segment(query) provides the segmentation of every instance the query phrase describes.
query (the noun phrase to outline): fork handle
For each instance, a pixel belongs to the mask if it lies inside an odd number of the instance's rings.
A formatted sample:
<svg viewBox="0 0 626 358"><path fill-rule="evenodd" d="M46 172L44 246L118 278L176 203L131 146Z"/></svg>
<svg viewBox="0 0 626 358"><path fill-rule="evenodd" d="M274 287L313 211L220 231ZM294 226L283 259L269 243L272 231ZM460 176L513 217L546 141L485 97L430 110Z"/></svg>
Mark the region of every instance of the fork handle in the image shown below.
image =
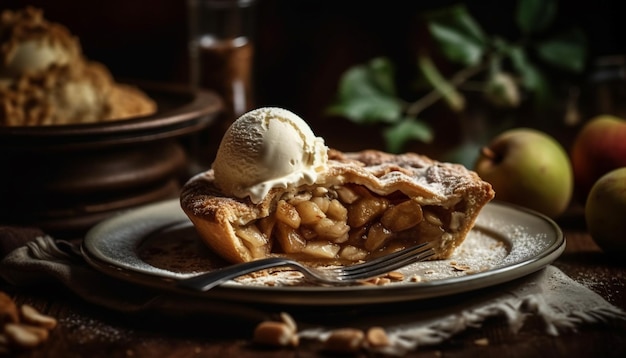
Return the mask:
<svg viewBox="0 0 626 358"><path fill-rule="evenodd" d="M204 273L188 278L182 279L177 282L177 286L180 287L197 291L205 292L222 283L240 276L269 268L283 266L287 265L286 264L283 258L273 257L228 266Z"/></svg>

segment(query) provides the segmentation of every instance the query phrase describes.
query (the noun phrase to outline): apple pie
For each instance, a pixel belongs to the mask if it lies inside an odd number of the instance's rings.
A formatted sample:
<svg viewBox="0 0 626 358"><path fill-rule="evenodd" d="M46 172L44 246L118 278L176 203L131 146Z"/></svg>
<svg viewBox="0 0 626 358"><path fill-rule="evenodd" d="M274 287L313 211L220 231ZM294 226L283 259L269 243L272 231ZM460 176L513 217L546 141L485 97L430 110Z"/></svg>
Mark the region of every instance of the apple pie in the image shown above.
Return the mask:
<svg viewBox="0 0 626 358"><path fill-rule="evenodd" d="M448 258L463 241L473 225L480 211L495 195L491 185L479 178L477 174L458 164L439 162L422 155L410 153L396 155L374 150L346 153L331 149L328 153L328 170L312 185L272 189L257 205L247 197L242 199L226 195L215 185L213 169L192 177L183 187L180 198L181 206L194 225L201 239L220 256L233 263L249 261L270 256L281 255L312 263L334 263L343 264L365 260L426 241L434 243L435 259Z"/></svg>

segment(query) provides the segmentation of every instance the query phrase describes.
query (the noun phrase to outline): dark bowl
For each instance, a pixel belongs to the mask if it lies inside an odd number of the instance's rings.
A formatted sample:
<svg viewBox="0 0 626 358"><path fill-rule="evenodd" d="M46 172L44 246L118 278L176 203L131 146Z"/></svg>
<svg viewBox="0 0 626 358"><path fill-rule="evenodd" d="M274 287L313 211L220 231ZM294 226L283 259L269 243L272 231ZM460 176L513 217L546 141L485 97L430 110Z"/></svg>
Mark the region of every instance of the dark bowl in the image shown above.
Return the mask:
<svg viewBox="0 0 626 358"><path fill-rule="evenodd" d="M222 101L215 93L203 90L193 91L183 87L159 84L146 84L139 86L158 103L158 112L153 115L111 122L79 125L26 127L0 127L0 224L5 225L38 227L55 236L64 238L80 236L96 223L117 212L152 202L177 197L189 163L189 154L182 143L183 139L211 126L222 109Z"/></svg>

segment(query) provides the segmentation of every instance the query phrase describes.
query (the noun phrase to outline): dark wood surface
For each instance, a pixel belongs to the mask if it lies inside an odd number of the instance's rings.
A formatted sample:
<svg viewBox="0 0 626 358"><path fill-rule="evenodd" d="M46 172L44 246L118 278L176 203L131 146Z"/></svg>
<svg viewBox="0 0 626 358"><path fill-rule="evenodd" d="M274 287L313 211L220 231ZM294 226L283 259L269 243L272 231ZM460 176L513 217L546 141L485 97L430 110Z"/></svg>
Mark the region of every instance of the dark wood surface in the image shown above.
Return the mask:
<svg viewBox="0 0 626 358"><path fill-rule="evenodd" d="M20 304L27 303L58 319L59 324L51 333L49 340L40 347L11 353L18 357L276 357L306 357L329 356L318 343L303 341L298 348L270 349L255 346L251 339L255 323L227 317L166 317L159 315L139 315L113 312L85 302L64 288L54 284L33 288L14 287L0 280L0 290L5 291ZM546 335L540 328L540 323L532 323L517 334L511 333L504 322L495 319L487 322L481 329L471 329L436 347L421 347L407 356L416 357L595 357L623 357L626 352L626 322L618 321L580 327L576 332L569 332L556 337ZM554 264L572 278L592 289L614 305L626 310L626 265L623 260L611 259L601 251L585 231L582 217L577 213L559 221L567 238L567 249ZM487 338L488 345L476 344L482 338Z"/></svg>

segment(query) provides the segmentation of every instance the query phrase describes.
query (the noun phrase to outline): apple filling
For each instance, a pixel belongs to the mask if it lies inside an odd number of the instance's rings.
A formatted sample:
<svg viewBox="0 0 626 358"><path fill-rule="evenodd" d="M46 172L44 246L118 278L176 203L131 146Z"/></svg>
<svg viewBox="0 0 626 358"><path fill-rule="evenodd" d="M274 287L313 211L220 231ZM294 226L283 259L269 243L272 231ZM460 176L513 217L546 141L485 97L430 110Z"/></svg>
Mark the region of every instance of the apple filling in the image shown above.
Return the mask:
<svg viewBox="0 0 626 358"><path fill-rule="evenodd" d="M252 258L261 258L273 254L284 254L305 259L351 262L365 260L423 242L429 241L445 247L447 241L452 240L451 235L462 228L465 218L465 201L459 200L446 207L435 205L422 205L415 200L398 191L386 196L381 196L360 185L350 184L328 188L316 187L293 194L286 194L277 201L275 209L270 215L234 228L235 233L249 251Z"/></svg>

